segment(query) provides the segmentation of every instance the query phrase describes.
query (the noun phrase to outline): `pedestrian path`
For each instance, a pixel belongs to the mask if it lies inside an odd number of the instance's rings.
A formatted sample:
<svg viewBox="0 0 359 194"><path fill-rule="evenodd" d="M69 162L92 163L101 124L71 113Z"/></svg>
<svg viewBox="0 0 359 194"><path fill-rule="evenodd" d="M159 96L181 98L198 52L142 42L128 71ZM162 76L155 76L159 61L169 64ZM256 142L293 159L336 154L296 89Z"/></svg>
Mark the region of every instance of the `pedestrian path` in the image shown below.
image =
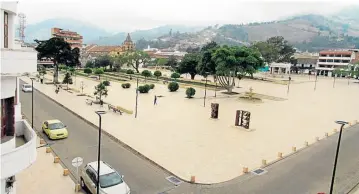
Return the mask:
<svg viewBox="0 0 359 194"><path fill-rule="evenodd" d="M66 194L83 193L81 192L75 192L75 184L72 179L68 176L63 176L63 167L58 163L54 163L54 157L52 153L46 153L46 147L41 147L37 149L37 160L33 165L16 175L17 182L16 187L16 193L19 194ZM37 142L37 147L41 146L40 145L39 136Z"/></svg>

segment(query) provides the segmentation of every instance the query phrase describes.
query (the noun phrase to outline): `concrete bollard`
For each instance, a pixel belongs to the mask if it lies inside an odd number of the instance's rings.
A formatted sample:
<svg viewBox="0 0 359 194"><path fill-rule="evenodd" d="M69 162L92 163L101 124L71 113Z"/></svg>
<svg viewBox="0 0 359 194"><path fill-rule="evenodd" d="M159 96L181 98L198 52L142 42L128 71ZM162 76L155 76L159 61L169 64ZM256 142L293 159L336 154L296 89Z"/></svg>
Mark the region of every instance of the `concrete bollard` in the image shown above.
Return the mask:
<svg viewBox="0 0 359 194"><path fill-rule="evenodd" d="M195 176L191 176L191 180L190 181L191 183L195 183Z"/></svg>
<svg viewBox="0 0 359 194"><path fill-rule="evenodd" d="M294 152L298 151L295 149L297 148L293 146L292 149L293 153Z"/></svg>
<svg viewBox="0 0 359 194"><path fill-rule="evenodd" d="M46 153L50 153L51 152L51 148L50 147L46 147Z"/></svg>
<svg viewBox="0 0 359 194"><path fill-rule="evenodd" d="M278 152L278 157L279 159L283 158L283 153L282 152Z"/></svg>
<svg viewBox="0 0 359 194"><path fill-rule="evenodd" d="M68 169L64 169L63 172L63 176L68 176L69 174L69 170Z"/></svg>
<svg viewBox="0 0 359 194"><path fill-rule="evenodd" d="M80 184L75 184L75 192L80 192L81 190L82 189Z"/></svg>
<svg viewBox="0 0 359 194"><path fill-rule="evenodd" d="M55 156L54 159L54 163L59 163L60 161L59 157L57 156Z"/></svg>
<svg viewBox="0 0 359 194"><path fill-rule="evenodd" d="M316 137L316 141L319 141L319 137Z"/></svg>
<svg viewBox="0 0 359 194"><path fill-rule="evenodd" d="M243 167L243 173L248 173L248 167Z"/></svg>
<svg viewBox="0 0 359 194"><path fill-rule="evenodd" d="M80 184L75 184L75 192L79 192L81 189L81 188Z"/></svg>
<svg viewBox="0 0 359 194"><path fill-rule="evenodd" d="M46 143L44 139L40 139L40 144L42 145Z"/></svg>
<svg viewBox="0 0 359 194"><path fill-rule="evenodd" d="M266 166L267 165L267 161L264 159L262 159L262 167Z"/></svg>
<svg viewBox="0 0 359 194"><path fill-rule="evenodd" d="M337 129L336 128L332 131L335 133L337 133Z"/></svg>
<svg viewBox="0 0 359 194"><path fill-rule="evenodd" d="M328 137L330 135L327 133L325 133L325 137Z"/></svg>
<svg viewBox="0 0 359 194"><path fill-rule="evenodd" d="M309 146L309 144L306 140L304 144L305 146Z"/></svg>

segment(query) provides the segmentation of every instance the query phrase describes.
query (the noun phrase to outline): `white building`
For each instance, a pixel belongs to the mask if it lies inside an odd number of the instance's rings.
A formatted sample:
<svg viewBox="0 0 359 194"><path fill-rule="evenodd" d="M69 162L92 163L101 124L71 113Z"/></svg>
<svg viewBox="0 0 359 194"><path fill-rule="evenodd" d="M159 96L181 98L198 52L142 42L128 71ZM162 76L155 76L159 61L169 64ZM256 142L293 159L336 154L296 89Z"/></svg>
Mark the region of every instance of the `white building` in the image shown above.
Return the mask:
<svg viewBox="0 0 359 194"><path fill-rule="evenodd" d="M21 106L19 98L19 76L25 73L35 73L36 69L37 53L31 48L22 48L20 43L15 41L15 24L17 9L17 2L9 2L0 2L1 8L0 17L1 15L0 24L1 28L0 35L1 39L0 43L1 53L0 63L1 83L1 157L1 185L0 194L12 194L16 193L16 174L27 168L35 162L37 156L36 147L36 134L29 124L29 123L22 119L21 112Z"/></svg>
<svg viewBox="0 0 359 194"><path fill-rule="evenodd" d="M290 74L291 66L293 66L289 63L272 63L269 65L270 73L271 74Z"/></svg>
<svg viewBox="0 0 359 194"><path fill-rule="evenodd" d="M347 68L350 62L356 58L355 52L350 50L346 50L342 51L336 50L338 51L322 51L319 53L319 57L316 65L316 69L318 72L319 70L318 75L331 76L334 69L339 68Z"/></svg>

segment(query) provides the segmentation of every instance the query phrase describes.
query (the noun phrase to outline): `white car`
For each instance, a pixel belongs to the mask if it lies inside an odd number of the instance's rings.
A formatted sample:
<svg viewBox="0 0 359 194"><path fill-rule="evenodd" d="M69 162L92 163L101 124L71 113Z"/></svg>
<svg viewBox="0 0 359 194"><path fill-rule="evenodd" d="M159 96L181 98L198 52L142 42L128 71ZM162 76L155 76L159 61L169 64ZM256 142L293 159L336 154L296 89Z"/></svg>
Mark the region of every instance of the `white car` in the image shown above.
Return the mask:
<svg viewBox="0 0 359 194"><path fill-rule="evenodd" d="M23 84L22 87L22 91L25 92L32 92L32 86L29 84Z"/></svg>
<svg viewBox="0 0 359 194"><path fill-rule="evenodd" d="M100 180L99 178L100 189L99 187L100 194L130 194L130 189L127 184L123 181L124 176L119 174L119 173L108 164L102 161L100 161ZM88 190L91 194L96 194L97 192L97 187L96 189L97 181L97 176L98 162L96 161L94 162L88 163L81 172L80 179L81 183L81 187Z"/></svg>

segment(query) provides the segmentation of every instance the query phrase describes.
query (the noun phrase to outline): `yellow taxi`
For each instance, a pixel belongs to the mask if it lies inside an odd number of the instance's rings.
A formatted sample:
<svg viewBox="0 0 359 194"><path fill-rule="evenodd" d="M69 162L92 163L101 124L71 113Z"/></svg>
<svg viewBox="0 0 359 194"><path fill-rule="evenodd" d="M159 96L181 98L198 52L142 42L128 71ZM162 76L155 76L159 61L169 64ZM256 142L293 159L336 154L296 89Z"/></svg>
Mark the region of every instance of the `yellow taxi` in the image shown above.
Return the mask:
<svg viewBox="0 0 359 194"><path fill-rule="evenodd" d="M59 120L46 120L48 121L44 121L42 127L43 132L50 138L48 139L60 139L67 138L68 136L68 132L66 126Z"/></svg>

